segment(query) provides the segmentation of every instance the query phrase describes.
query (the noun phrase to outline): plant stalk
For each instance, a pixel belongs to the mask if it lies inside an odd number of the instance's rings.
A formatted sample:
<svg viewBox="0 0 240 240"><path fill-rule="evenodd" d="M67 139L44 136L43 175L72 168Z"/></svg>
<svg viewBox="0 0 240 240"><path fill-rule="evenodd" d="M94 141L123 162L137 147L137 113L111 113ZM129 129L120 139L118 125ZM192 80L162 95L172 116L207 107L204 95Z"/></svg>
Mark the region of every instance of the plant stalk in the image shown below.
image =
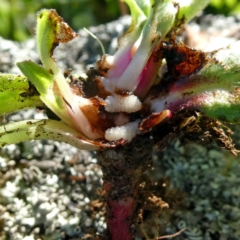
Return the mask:
<svg viewBox="0 0 240 240"><path fill-rule="evenodd" d="M106 239L111 240L127 240L134 239L135 235L135 230L138 212L139 212L141 201L139 201L140 187L142 180L143 174L148 168L152 166L151 158L152 154L151 140L147 137L142 141L133 141L129 145L120 147L116 149L107 149L99 152L99 164L101 165L103 173L103 180L104 182L103 186L106 193L106 207L107 215L106 213L107 230Z"/></svg>

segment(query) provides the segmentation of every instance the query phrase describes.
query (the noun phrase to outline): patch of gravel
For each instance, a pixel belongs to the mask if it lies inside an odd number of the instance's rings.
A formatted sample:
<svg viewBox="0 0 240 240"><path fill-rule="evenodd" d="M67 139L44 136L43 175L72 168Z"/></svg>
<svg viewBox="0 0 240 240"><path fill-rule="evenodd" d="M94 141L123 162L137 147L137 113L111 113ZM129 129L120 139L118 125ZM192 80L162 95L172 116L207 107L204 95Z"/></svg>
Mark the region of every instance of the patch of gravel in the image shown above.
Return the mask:
<svg viewBox="0 0 240 240"><path fill-rule="evenodd" d="M28 142L10 146L0 149L0 239L28 240L43 239L53 240L68 239L79 239L88 233L90 238L94 228L100 234L105 227L104 212L101 208L101 172L94 152L81 151L66 144L47 140ZM166 151L154 155L155 171L157 177L170 177L170 187L178 189L188 194L181 209L175 209L171 221L166 224L161 234L172 234L185 227L185 232L174 239L181 240L235 240L240 239L240 180L238 176L240 171L239 157L235 158L225 151L213 145L205 147L197 144L190 144L182 148L176 140ZM80 37L65 45L60 45L54 55L56 60L63 70L72 68L73 74L79 75L94 64L102 53L99 44L84 31L79 30ZM204 18L200 17L189 24L185 38L194 37L195 33L215 36L219 39L234 41L239 38L240 17L231 17L213 16L209 15ZM21 73L15 65L15 62L30 59L39 62L34 38L22 43L17 43L0 38L0 72ZM130 17L124 17L115 22L90 28L90 29L103 43L107 52L111 54L116 49L118 36L124 32L130 21ZM27 110L7 116L8 121L14 121L33 118L37 119L45 117L43 112L35 110ZM239 131L236 129L235 143L240 149ZM199 48L208 49L207 41ZM191 44L198 46L196 42Z"/></svg>

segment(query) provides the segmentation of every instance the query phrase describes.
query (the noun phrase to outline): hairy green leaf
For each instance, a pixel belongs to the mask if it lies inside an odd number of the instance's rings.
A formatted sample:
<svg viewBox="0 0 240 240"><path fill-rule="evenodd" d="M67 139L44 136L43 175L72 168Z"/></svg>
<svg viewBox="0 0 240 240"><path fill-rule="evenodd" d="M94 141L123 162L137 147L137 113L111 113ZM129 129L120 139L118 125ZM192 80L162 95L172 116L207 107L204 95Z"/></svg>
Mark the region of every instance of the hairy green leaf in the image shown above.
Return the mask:
<svg viewBox="0 0 240 240"><path fill-rule="evenodd" d="M27 78L25 76L21 76L12 74L0 74L0 101L1 105L0 110L0 115L6 114L23 109L31 108L36 107L42 107L46 106L44 104L39 97L39 95L36 91L36 90L31 87L29 82Z"/></svg>

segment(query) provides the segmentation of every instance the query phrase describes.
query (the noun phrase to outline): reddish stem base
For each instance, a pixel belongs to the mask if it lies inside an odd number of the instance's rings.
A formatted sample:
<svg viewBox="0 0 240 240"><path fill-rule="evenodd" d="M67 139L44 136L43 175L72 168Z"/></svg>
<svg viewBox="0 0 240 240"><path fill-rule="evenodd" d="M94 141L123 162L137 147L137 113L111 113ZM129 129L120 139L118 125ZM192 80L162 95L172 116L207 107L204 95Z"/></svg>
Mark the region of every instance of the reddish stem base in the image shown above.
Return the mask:
<svg viewBox="0 0 240 240"><path fill-rule="evenodd" d="M135 230L137 215L138 214L140 185L142 178L142 174L151 164L151 148L149 145L149 138L147 143L141 140L141 143L135 143L131 146L114 149L106 150L100 153L99 158L99 163L102 167L104 184L104 189L106 193L106 208L107 212L106 216L107 228L107 235L106 239L111 240L130 240L135 238Z"/></svg>
<svg viewBox="0 0 240 240"><path fill-rule="evenodd" d="M134 211L136 208L136 199L130 197L119 200L112 200L108 201L107 206L108 204L108 213L107 222L109 234L110 235L112 240L120 240L124 239L128 240L133 238L133 233L131 230L132 225L131 227L132 222L131 220L134 215Z"/></svg>

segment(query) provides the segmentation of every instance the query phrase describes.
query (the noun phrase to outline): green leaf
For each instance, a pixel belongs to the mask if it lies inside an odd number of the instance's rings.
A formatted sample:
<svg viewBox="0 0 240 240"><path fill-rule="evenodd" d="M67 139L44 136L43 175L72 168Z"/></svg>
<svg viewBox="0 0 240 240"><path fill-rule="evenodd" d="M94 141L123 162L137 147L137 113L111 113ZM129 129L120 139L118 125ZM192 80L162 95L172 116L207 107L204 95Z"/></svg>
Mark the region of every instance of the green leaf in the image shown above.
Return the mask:
<svg viewBox="0 0 240 240"><path fill-rule="evenodd" d="M54 84L53 75L48 72L47 70L35 63L31 61L25 61L23 62L17 63L17 65L20 69L22 72L36 88L40 94L41 99L46 105L48 107L65 122L70 125L71 125L71 120L65 107L66 103L62 97L54 87L57 88Z"/></svg>
<svg viewBox="0 0 240 240"><path fill-rule="evenodd" d="M53 51L59 43L65 43L69 41L78 36L63 20L57 13L53 8L49 10L45 9L39 12L37 16L37 26L36 31L37 45L41 61L48 71L49 70L54 74L58 74L58 68L54 61L52 57Z"/></svg>
<svg viewBox="0 0 240 240"><path fill-rule="evenodd" d="M65 43L69 41L78 36L63 20L57 13L54 9L46 10L46 9L39 12L37 18L37 44L41 60L46 70L40 67L35 64L25 62L24 65L18 65L26 76L30 79L40 92L41 98L50 109L56 114L65 122L71 126L79 124L73 122L72 117L69 116L68 106L72 109L74 109L75 113L78 113L84 118L83 114L81 113L77 102L73 95L68 83L64 76L60 70L52 57L53 51L56 46L60 43ZM51 82L51 86L47 85ZM39 89L41 85L43 89ZM86 118L84 121L87 122Z"/></svg>
<svg viewBox="0 0 240 240"><path fill-rule="evenodd" d="M0 73L0 92L7 91L7 90L11 90L20 89L25 90L29 89L29 83L26 77L17 75L15 74L10 74Z"/></svg>
<svg viewBox="0 0 240 240"><path fill-rule="evenodd" d="M45 119L43 120L26 120L18 122L10 123L6 125L0 126L0 148L12 144L14 144L26 141L47 139L52 140L64 142L83 150L95 150L99 149L100 145L86 140L80 133L63 123L58 121Z"/></svg>
<svg viewBox="0 0 240 240"><path fill-rule="evenodd" d="M135 0L139 7L145 15L145 16L149 16L152 6L153 2L152 4L151 0Z"/></svg>
<svg viewBox="0 0 240 240"><path fill-rule="evenodd" d="M171 84L168 94L155 101L152 105L155 111L161 111L166 108L171 110L171 106L174 106L173 111L177 111L182 108L194 109L199 110L209 117L231 123L240 122L240 56L239 58L240 41L238 41L225 48L209 53L205 54L207 63L198 71L187 76L185 75L180 75L178 79Z"/></svg>
<svg viewBox="0 0 240 240"><path fill-rule="evenodd" d="M240 87L239 81L240 77L240 56L239 58L240 41L238 41L225 48L223 48L213 52L210 56L209 62L196 74L191 77L189 80L199 86L194 91L199 92L215 90L222 90L233 91L235 87Z"/></svg>
<svg viewBox="0 0 240 240"><path fill-rule="evenodd" d="M186 22L188 22L194 17L195 17L198 12L202 10L209 4L210 0L194 0L188 1L178 0L173 2L175 2L175 4L179 4L180 8L179 9L178 17L180 20L183 16L184 17Z"/></svg>
<svg viewBox="0 0 240 240"><path fill-rule="evenodd" d="M219 92L219 94L215 93L215 97L213 101L213 98L212 101L208 101L209 103L202 106L201 106L200 110L206 115L212 118L217 119L224 122L233 123L239 123L240 121L240 95L238 94L235 95L227 92Z"/></svg>
<svg viewBox="0 0 240 240"><path fill-rule="evenodd" d="M128 5L130 9L131 13L132 20L135 24L141 19L146 19L149 13L149 9L150 5L148 0L125 0L125 1Z"/></svg>
<svg viewBox="0 0 240 240"><path fill-rule="evenodd" d="M29 81L35 86L40 94L47 94L49 89L52 88L53 84L53 75L51 74L45 69L39 65L29 60L30 61L25 61L17 63L17 65L24 75L28 77Z"/></svg>
<svg viewBox="0 0 240 240"><path fill-rule="evenodd" d="M26 77L12 74L0 74L0 104L1 102L0 111L0 115L6 114L28 108L38 107L42 107L46 106L44 104L39 97L38 93L31 88L29 82Z"/></svg>
<svg viewBox="0 0 240 240"><path fill-rule="evenodd" d="M86 117L82 112L79 106L80 104L80 97L74 95L71 90L66 80L64 79L61 80L61 75L55 76L49 73L47 70L35 63L30 61L26 61L17 64L20 69L23 73L35 86L39 92L41 100L45 103L47 107L51 109L57 116L67 124L83 133L87 136L92 139L101 137L94 131L92 131L92 127Z"/></svg>

